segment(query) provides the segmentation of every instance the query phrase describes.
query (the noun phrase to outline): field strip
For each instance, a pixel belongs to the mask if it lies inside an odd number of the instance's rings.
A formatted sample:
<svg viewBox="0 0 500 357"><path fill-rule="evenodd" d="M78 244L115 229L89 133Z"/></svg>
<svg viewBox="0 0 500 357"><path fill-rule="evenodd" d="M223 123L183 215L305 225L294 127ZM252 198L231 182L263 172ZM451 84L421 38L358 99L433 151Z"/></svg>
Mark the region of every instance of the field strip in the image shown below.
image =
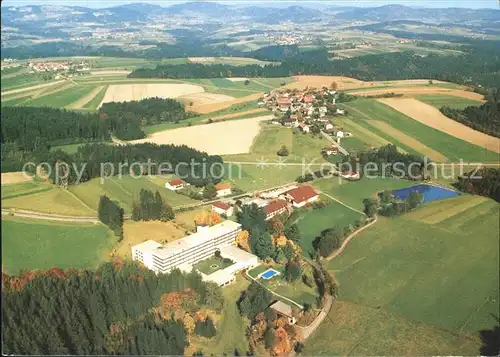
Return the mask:
<svg viewBox="0 0 500 357"><path fill-rule="evenodd" d="M73 109L78 109L83 107L84 106L93 99L94 99L97 94L105 87L101 86L96 88L90 93L74 102L66 107L66 108Z"/></svg>
<svg viewBox="0 0 500 357"><path fill-rule="evenodd" d="M265 87L269 88L270 89L275 89L275 87L261 82L255 79L252 79L253 82Z"/></svg>
<svg viewBox="0 0 500 357"><path fill-rule="evenodd" d="M131 71L125 70L104 70L102 71L90 71L90 75L95 76L104 75L102 76L117 75L127 75L131 73Z"/></svg>
<svg viewBox="0 0 500 357"><path fill-rule="evenodd" d="M198 85L193 84L175 83L136 83L134 84L114 84L109 86L99 106L100 108L104 103L111 102L118 102L138 100L155 97L164 98L177 98L181 96L198 93L205 93L204 88Z"/></svg>
<svg viewBox="0 0 500 357"><path fill-rule="evenodd" d="M381 95L390 93L394 93L406 95L436 94L444 94L473 100L484 103L485 101L483 96L477 93L463 90L452 89L440 87L416 87L412 88L406 87L390 87L386 88L363 90L353 90L349 91L349 94L354 95L364 96Z"/></svg>
<svg viewBox="0 0 500 357"><path fill-rule="evenodd" d="M469 199L465 199L463 195L459 199L453 200L444 205L444 202L441 204L434 207L428 207L424 210L420 211L421 210L414 211L407 215L407 218L430 224L436 224L441 222L456 215L478 206L487 200L482 197L475 196Z"/></svg>
<svg viewBox="0 0 500 357"><path fill-rule="evenodd" d="M414 150L425 155L435 162L445 162L449 159L439 152L434 150L412 137L394 128L388 124L382 121L372 120L366 122L369 124L387 133L402 143Z"/></svg>
<svg viewBox="0 0 500 357"><path fill-rule="evenodd" d="M199 93L184 95L177 98L180 100L193 102L193 105L211 104L234 100L235 98L231 96L222 94L206 92L201 92L203 93Z"/></svg>
<svg viewBox="0 0 500 357"><path fill-rule="evenodd" d="M65 80L60 80L58 81L32 86L15 89L1 92L1 96L6 95L12 94L19 93L32 90L39 89L52 86L58 84L65 82Z"/></svg>
<svg viewBox="0 0 500 357"><path fill-rule="evenodd" d="M11 184L32 181L33 177L28 176L24 174L24 172L20 171L22 172L11 172L1 173L0 179L1 185Z"/></svg>
<svg viewBox="0 0 500 357"><path fill-rule="evenodd" d="M239 104L253 100L256 100L263 96L264 92L259 92L251 95L220 103L209 104L195 105L190 108L190 110L197 112L201 114L207 114L216 111L225 109L235 104Z"/></svg>
<svg viewBox="0 0 500 357"><path fill-rule="evenodd" d="M237 117L251 114L255 114L259 113L268 112L269 110L265 108L260 108L256 109L250 110L247 111L234 113L217 116L210 118L214 121L224 119L228 119Z"/></svg>
<svg viewBox="0 0 500 357"><path fill-rule="evenodd" d="M186 145L208 153L222 155L248 153L255 136L259 134L261 121L273 119L274 115L266 115L247 119L219 122L206 125L200 125L166 130L154 133L150 136L144 139L131 141L131 144L144 143Z"/></svg>
<svg viewBox="0 0 500 357"><path fill-rule="evenodd" d="M368 144L379 146L384 146L388 144L392 144L390 141L383 138L352 120L346 119L335 119L335 122L348 129L349 131L358 132L358 134L362 134L357 136L360 140L364 141ZM398 147L398 150L404 153L408 153L404 150Z"/></svg>
<svg viewBox="0 0 500 357"><path fill-rule="evenodd" d="M417 100L408 98L398 99L379 99L378 101L404 114L421 123L470 143L484 148L493 152L500 153L500 139L475 130L469 127L449 118L442 114L439 110L432 106Z"/></svg>

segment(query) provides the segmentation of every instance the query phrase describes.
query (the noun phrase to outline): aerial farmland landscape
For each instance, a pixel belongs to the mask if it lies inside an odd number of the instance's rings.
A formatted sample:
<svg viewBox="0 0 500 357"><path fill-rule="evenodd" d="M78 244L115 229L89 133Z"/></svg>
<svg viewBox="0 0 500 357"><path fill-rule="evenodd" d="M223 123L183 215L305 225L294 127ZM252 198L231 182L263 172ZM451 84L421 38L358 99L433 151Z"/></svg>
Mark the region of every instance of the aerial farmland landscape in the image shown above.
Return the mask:
<svg viewBox="0 0 500 357"><path fill-rule="evenodd" d="M4 0L2 4L1 53L2 352L7 355L348 356L500 356L500 12L497 0L443 2L382 0L361 2L209 1L128 1Z"/></svg>

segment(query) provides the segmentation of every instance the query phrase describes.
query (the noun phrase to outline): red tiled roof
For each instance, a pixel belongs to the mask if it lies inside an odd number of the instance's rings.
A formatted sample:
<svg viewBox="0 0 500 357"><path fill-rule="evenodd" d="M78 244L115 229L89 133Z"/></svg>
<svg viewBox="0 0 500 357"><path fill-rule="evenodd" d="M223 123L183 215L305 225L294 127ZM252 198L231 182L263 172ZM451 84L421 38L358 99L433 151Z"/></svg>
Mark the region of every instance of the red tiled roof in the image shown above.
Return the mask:
<svg viewBox="0 0 500 357"><path fill-rule="evenodd" d="M296 188L289 191L288 192L288 193L296 203L300 203L304 201L306 201L313 197L318 195L314 189L310 186L300 186Z"/></svg>
<svg viewBox="0 0 500 357"><path fill-rule="evenodd" d="M228 189L230 189L230 185L226 183L220 183L222 184L218 184L215 186L217 191Z"/></svg>
<svg viewBox="0 0 500 357"><path fill-rule="evenodd" d="M174 179L172 180L168 183L172 186L176 186L179 185L184 184L184 180L183 182L181 179Z"/></svg>
<svg viewBox="0 0 500 357"><path fill-rule="evenodd" d="M287 207L286 201L282 200L277 200L275 201L274 201L265 206L264 209L266 213L268 216L273 213Z"/></svg>
<svg viewBox="0 0 500 357"><path fill-rule="evenodd" d="M222 209L226 211L232 207L229 204L219 201L216 202L212 203L212 206L214 206L218 208Z"/></svg>
<svg viewBox="0 0 500 357"><path fill-rule="evenodd" d="M311 94L307 94L309 95L304 96L304 102L308 103L313 102L313 96Z"/></svg>

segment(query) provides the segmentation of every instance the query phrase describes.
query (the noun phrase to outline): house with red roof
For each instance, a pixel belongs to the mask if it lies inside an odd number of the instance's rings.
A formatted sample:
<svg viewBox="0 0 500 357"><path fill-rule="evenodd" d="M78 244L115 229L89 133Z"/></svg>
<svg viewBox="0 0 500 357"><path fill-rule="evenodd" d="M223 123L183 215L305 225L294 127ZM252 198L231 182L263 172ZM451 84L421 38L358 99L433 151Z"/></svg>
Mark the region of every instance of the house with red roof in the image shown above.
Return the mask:
<svg viewBox="0 0 500 357"><path fill-rule="evenodd" d="M313 103L314 102L314 98L312 94L308 94L303 97L303 102L307 104L309 103Z"/></svg>
<svg viewBox="0 0 500 357"><path fill-rule="evenodd" d="M287 209L288 205L286 201L281 199L278 199L264 206L264 210L266 214L266 220L268 220L275 216L279 215L287 211Z"/></svg>
<svg viewBox="0 0 500 357"><path fill-rule="evenodd" d="M171 180L165 184L165 187L170 190L174 191L182 189L185 187L185 182L182 180L177 178Z"/></svg>
<svg viewBox="0 0 500 357"><path fill-rule="evenodd" d="M228 217L233 215L233 207L227 203L219 201L212 203L212 211L225 216Z"/></svg>
<svg viewBox="0 0 500 357"><path fill-rule="evenodd" d="M302 185L287 192L286 197L291 202L293 206L298 208L302 207L319 199L319 194L310 186Z"/></svg>
<svg viewBox="0 0 500 357"><path fill-rule="evenodd" d="M215 185L217 192L217 197L221 197L229 195L232 193L230 185L226 183L221 183L216 185Z"/></svg>

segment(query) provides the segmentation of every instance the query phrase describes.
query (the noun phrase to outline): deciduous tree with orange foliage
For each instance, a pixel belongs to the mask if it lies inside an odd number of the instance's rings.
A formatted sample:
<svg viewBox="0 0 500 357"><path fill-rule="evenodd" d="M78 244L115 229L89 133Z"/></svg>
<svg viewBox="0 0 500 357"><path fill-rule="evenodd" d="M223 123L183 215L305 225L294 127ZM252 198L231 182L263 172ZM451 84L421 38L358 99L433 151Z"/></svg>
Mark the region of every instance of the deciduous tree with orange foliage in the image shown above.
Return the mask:
<svg viewBox="0 0 500 357"><path fill-rule="evenodd" d="M222 222L222 217L217 213L212 211L204 210L196 215L195 217L195 221L196 225L203 226L212 226L218 224Z"/></svg>
<svg viewBox="0 0 500 357"><path fill-rule="evenodd" d="M248 231L242 230L244 231L239 232L236 238L236 243L240 248L245 250L249 252L250 250L249 239L249 235Z"/></svg>

